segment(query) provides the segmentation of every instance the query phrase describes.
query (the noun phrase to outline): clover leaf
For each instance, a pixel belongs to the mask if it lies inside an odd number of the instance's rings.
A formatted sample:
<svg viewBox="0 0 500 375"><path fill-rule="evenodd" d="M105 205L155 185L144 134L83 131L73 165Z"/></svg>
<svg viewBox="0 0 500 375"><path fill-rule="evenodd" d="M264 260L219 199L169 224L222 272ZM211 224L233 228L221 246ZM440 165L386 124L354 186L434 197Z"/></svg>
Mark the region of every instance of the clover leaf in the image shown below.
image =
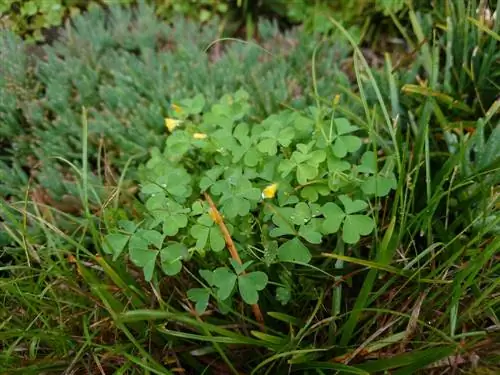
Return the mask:
<svg viewBox="0 0 500 375"><path fill-rule="evenodd" d="M213 283L217 290L217 297L221 300L226 300L231 294L234 288L237 279L237 275L228 268L226 267L219 267L213 271Z"/></svg>
<svg viewBox="0 0 500 375"><path fill-rule="evenodd" d="M218 167L211 168L210 170L206 171L202 178L201 179L199 185L201 190L204 191L208 190L212 185L216 183L219 178L222 174L224 170L222 167L218 166Z"/></svg>
<svg viewBox="0 0 500 375"><path fill-rule="evenodd" d="M212 219L209 214L202 214L198 219L198 223L193 225L190 230L191 236L196 239L196 248L200 250L204 249L208 243L211 249L217 252L222 250L225 246L225 240L223 235L219 228Z"/></svg>
<svg viewBox="0 0 500 375"><path fill-rule="evenodd" d="M176 162L180 161L187 152L192 148L193 144L193 139L192 135L188 132L184 130L176 130L167 138L165 150L165 156L169 161Z"/></svg>
<svg viewBox="0 0 500 375"><path fill-rule="evenodd" d="M185 201L187 197L191 196L192 192L191 181L191 177L184 168L171 168L164 174L156 178L154 182L142 186L141 193L148 195L154 195L162 193L172 197L181 202Z"/></svg>
<svg viewBox="0 0 500 375"><path fill-rule="evenodd" d="M173 200L166 197L163 192L150 197L146 202L146 207L154 218L156 223L162 223L163 227L163 233L168 236L173 236L177 234L180 228L186 227L188 222L188 214L191 210L182 206Z"/></svg>
<svg viewBox="0 0 500 375"><path fill-rule="evenodd" d="M261 197L261 193L259 189L254 187L250 181L246 177L236 175L223 180L218 181L212 186L211 191L214 195L221 195L219 202L223 214L230 219L233 219L238 216L244 216L248 214L253 204L257 203Z"/></svg>
<svg viewBox="0 0 500 375"><path fill-rule="evenodd" d="M336 204L331 202L326 203L321 209L322 212L325 218L322 224L322 230L324 234L336 233L342 224L343 236L344 243L352 244L357 243L359 240L361 235L366 235L372 232L374 228L374 223L372 218L366 215L355 214L367 208L368 204L364 201L360 200L353 200L345 195L341 195L339 198L344 206L344 211Z"/></svg>
<svg viewBox="0 0 500 375"><path fill-rule="evenodd" d="M333 146L332 144L333 153L339 158L346 157L347 153L351 153L356 151L360 148L362 143L360 138L349 134L359 129L357 127L351 125L349 121L345 118L338 118L334 120L336 127L336 132L332 138Z"/></svg>
<svg viewBox="0 0 500 375"><path fill-rule="evenodd" d="M189 115L198 114L202 112L206 102L204 97L203 94L198 94L192 98L186 99L184 99L179 102L180 106L179 105L179 110L181 114L186 116Z"/></svg>
<svg viewBox="0 0 500 375"><path fill-rule="evenodd" d="M321 243L322 237L321 233L319 230L319 221L313 218L321 214L320 213L319 206L315 204L310 205L304 202L298 202L294 208L288 207L274 207L273 212L272 221L275 226L270 232L271 237L276 237L286 235L291 235L300 236L310 243L318 244ZM294 226L299 226L298 231Z"/></svg>
<svg viewBox="0 0 500 375"><path fill-rule="evenodd" d="M308 249L298 238L294 238L282 244L278 249L278 259L283 262L295 262L308 263L311 259L311 255Z"/></svg>
<svg viewBox="0 0 500 375"><path fill-rule="evenodd" d="M320 194L322 196L326 196L330 193L330 189L327 184L319 182L320 183L316 183L308 185L302 188L300 194L302 198L306 199L310 202L316 202L319 198Z"/></svg>
<svg viewBox="0 0 500 375"><path fill-rule="evenodd" d="M188 255L188 251L187 247L183 244L179 243L174 243L162 249L160 253L161 263L161 267L166 275L173 276L180 272L182 268L182 264L181 260L186 259Z"/></svg>
<svg viewBox="0 0 500 375"><path fill-rule="evenodd" d="M266 125L270 129L261 133L260 136L261 140L257 146L257 148L260 152L268 154L270 156L276 155L279 145L284 147L288 147L294 139L295 135L295 131L293 127L283 127L282 123L277 115L276 117L264 120L267 121L261 125Z"/></svg>
<svg viewBox="0 0 500 375"><path fill-rule="evenodd" d="M311 148L314 145L311 143L307 145L303 144L297 144L297 150L293 152L291 158L282 160L277 170L281 173L282 177L286 177L290 173L295 170L297 180L300 185L304 185L309 181L315 178L319 172L319 166L326 158L326 154L324 150L316 150L312 151Z"/></svg>
<svg viewBox="0 0 500 375"><path fill-rule="evenodd" d="M361 158L361 164L357 167L358 171L367 175L368 175L361 185L361 188L364 193L368 195L374 195L378 197L382 197L388 195L391 189L396 189L397 185L396 179L392 171L393 167L392 162L389 158L381 171L377 171L377 163L376 154L372 151L366 151Z"/></svg>
<svg viewBox="0 0 500 375"><path fill-rule="evenodd" d="M256 304L259 298L258 291L263 290L266 286L268 282L268 276L264 272L257 271L244 274L238 275L238 285L240 294L244 302L248 304Z"/></svg>
<svg viewBox="0 0 500 375"><path fill-rule="evenodd" d="M202 288L193 288L188 290L187 295L190 300L194 302L195 302L195 309L198 314L201 314L205 312L208 306L210 296L210 292L208 289Z"/></svg>
<svg viewBox="0 0 500 375"><path fill-rule="evenodd" d="M231 150L233 155L233 160L231 161L235 164L239 163L243 159L244 165L251 167L255 167L259 162L262 158L262 156L254 145L252 138L248 135L249 131L249 125L245 123L241 123L235 127L234 131L233 136L237 143L233 145Z"/></svg>
<svg viewBox="0 0 500 375"><path fill-rule="evenodd" d="M211 280L216 290L216 295L219 300L224 301L230 297L234 289L236 282L238 282L238 289L243 300L248 304L254 304L258 302L258 291L262 290L266 287L268 280L267 275L263 272L259 271L247 273L243 273L245 268L250 264L244 265L237 265L238 270L237 274L226 267L219 267L212 272Z"/></svg>
<svg viewBox="0 0 500 375"><path fill-rule="evenodd" d="M139 230L132 235L129 241L129 254L132 262L143 269L144 276L146 281L151 281L154 270L156 259L164 239L164 235L154 230Z"/></svg>
<svg viewBox="0 0 500 375"><path fill-rule="evenodd" d="M103 243L103 251L108 254L113 254L113 261L115 261L123 251L125 247L129 240L130 236L128 235L117 233L112 233L105 236Z"/></svg>

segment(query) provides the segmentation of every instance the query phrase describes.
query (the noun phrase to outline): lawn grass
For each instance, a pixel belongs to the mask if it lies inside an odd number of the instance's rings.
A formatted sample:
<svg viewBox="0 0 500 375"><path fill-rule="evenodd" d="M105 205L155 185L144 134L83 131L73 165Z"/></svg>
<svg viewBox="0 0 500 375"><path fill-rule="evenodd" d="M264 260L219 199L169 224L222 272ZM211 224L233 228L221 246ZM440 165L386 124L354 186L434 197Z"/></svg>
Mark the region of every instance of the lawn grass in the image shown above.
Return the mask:
<svg viewBox="0 0 500 375"><path fill-rule="evenodd" d="M499 100L492 92L498 72L498 21L484 33L485 23L467 22L467 16L474 17L475 7L461 8L460 2L449 2L443 14L449 17L448 29L438 35L438 27L421 14L411 12L408 34L415 38L413 45L422 45L410 69L396 66L387 55L383 69L372 69L352 39L356 84L336 105L318 95L314 84L311 91L318 108L334 108L341 114L356 114L370 141L383 149L379 157L394 159L398 185L388 198L374 199L370 204L379 208L375 232L357 246L348 246L340 240L323 247L314 264L295 268L285 276L300 280L291 302L283 308L269 291L258 301L264 314L264 326L254 320L249 307L237 302L226 314L220 314L214 305L202 317L196 314L186 291L197 284L198 259L187 263L183 272L175 277L157 277L146 283L140 270L124 258L114 262L102 250L102 237L118 212L114 207L139 220L141 214L127 208L143 206L137 197L125 207L115 192L123 193L121 184L113 185L109 198L102 200L88 177L89 167L87 116L83 109L81 168L75 167L75 179L83 208L81 216L73 216L26 198L16 202L0 201L0 227L9 241L0 252L0 347L0 369L2 373L37 374L135 374L208 373L248 374L301 373L307 374L346 373L497 373L500 369L500 265L500 220L499 209L500 155ZM413 69L421 75L410 80L404 72ZM332 19L332 24L349 39L342 26ZM101 209L96 213L89 200L97 200ZM461 44L467 35L470 44ZM315 81L314 61L311 75ZM123 178L131 171L123 169Z"/></svg>

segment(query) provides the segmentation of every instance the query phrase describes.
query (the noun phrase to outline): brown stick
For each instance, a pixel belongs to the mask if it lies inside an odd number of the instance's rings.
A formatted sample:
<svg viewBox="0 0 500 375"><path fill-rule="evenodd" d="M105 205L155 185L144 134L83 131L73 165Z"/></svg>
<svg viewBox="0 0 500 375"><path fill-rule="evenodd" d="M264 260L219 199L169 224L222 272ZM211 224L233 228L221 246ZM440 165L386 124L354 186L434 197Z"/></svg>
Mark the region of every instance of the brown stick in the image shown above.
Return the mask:
<svg viewBox="0 0 500 375"><path fill-rule="evenodd" d="M240 257L229 232L223 220L222 216L218 210L209 194L205 191L204 196L209 205L212 212L212 217L216 223L219 227L225 239L226 245L229 251L231 256L238 264L242 264ZM252 310L256 320L260 323L264 321L262 313L258 304L252 304Z"/></svg>

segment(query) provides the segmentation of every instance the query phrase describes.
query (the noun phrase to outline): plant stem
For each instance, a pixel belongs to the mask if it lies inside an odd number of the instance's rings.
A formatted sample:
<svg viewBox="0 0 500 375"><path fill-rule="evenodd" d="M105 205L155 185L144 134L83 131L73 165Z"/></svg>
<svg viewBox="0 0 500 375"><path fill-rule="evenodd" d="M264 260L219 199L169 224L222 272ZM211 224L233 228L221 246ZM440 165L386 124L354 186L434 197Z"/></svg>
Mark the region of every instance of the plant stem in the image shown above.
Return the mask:
<svg viewBox="0 0 500 375"><path fill-rule="evenodd" d="M218 224L221 231L225 239L226 245L229 251L232 258L241 265L242 263L241 259L236 248L229 232L223 220L222 216L215 205L210 195L205 191L204 196L210 207L212 211L214 220ZM262 324L264 320L262 313L258 304L252 304L252 310L256 320Z"/></svg>

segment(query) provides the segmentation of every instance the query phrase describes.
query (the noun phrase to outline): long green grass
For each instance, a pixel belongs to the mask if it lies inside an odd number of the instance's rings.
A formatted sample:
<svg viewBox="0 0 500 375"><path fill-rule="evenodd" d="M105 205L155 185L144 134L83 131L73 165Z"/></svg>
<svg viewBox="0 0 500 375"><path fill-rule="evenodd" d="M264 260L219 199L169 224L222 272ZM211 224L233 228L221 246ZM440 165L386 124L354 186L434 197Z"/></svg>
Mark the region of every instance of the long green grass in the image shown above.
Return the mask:
<svg viewBox="0 0 500 375"><path fill-rule="evenodd" d="M195 264L186 264L187 271L177 278L155 278L147 284L134 266L124 261L112 262L101 250L102 237L110 221L129 213L128 207L140 207L141 203L130 197L127 207L121 204L122 187L119 182L97 213L88 198L99 196L87 178L88 156L86 116L83 110L81 170L75 170L84 212L77 218L35 201L0 202L0 227L8 241L0 253L0 374L173 374L177 373L280 374L465 373L472 372L490 374L500 372L500 264L500 190L499 99L491 96L490 88L499 72L491 54L498 48L499 20L490 28L466 17L475 17L475 3L466 9L449 0L442 14L448 21L446 30L439 29L441 19L431 21L428 16L411 11L407 34L415 46L424 43L416 55L412 70L419 71L426 84L411 79L387 57L382 71L372 69L353 40L356 85L335 109L358 120L374 143L384 148L383 158L392 158L397 165L398 186L393 196L373 203L382 208L375 235L355 250L340 241L323 250L322 268L302 267L287 275L302 281L290 304L282 308L272 295L263 295L260 303L266 319L262 328L244 306L234 306L225 316L214 312L196 317L185 293L194 284ZM466 34L485 54L475 53L471 42L463 45ZM349 39L349 35L336 20L331 23ZM318 105L328 107L331 103L316 96Z"/></svg>

